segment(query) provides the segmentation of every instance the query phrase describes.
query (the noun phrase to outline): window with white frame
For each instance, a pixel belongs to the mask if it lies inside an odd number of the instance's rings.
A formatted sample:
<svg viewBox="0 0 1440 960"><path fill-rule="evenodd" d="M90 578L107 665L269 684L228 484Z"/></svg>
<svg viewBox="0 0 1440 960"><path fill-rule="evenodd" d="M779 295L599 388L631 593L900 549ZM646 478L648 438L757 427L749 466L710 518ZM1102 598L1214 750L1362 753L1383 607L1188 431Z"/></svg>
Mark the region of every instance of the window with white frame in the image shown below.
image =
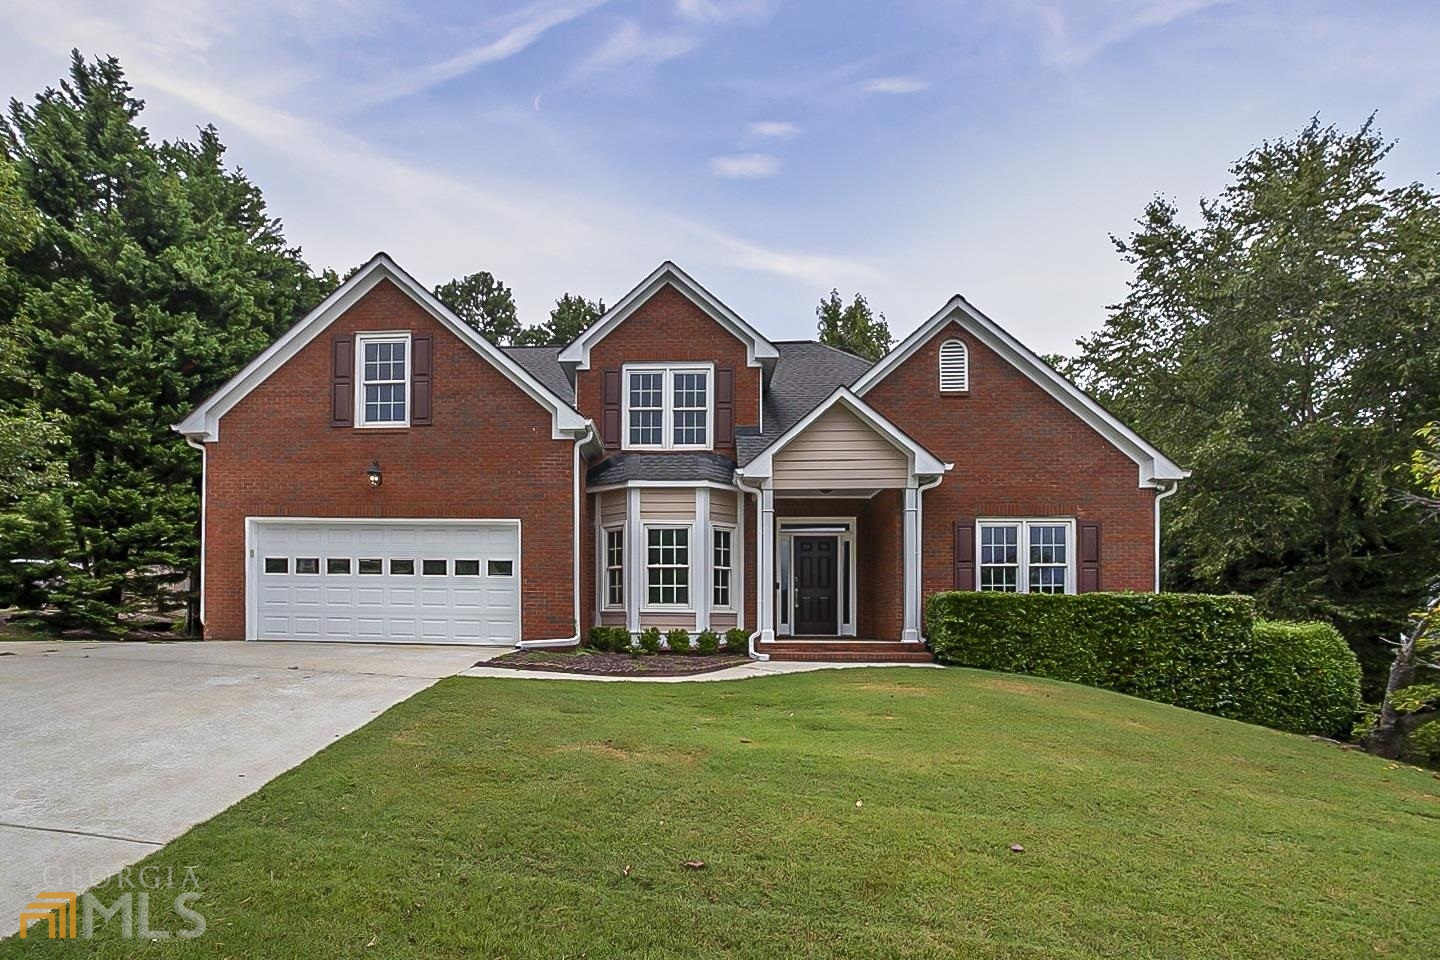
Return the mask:
<svg viewBox="0 0 1440 960"><path fill-rule="evenodd" d="M625 593L624 584L624 529L619 527L605 529L604 604L607 608L618 608L624 606Z"/></svg>
<svg viewBox="0 0 1440 960"><path fill-rule="evenodd" d="M939 369L940 391L945 392L964 392L968 390L968 347L962 340L952 339L942 344L939 354Z"/></svg>
<svg viewBox="0 0 1440 960"><path fill-rule="evenodd" d="M1073 593L1072 558L1073 522L1066 520L997 520L979 522L978 589L984 591L1047 593Z"/></svg>
<svg viewBox="0 0 1440 960"><path fill-rule="evenodd" d="M733 528L716 526L712 528L712 603L715 608L728 609L732 607L731 587L733 566Z"/></svg>
<svg viewBox="0 0 1440 960"><path fill-rule="evenodd" d="M409 335L363 335L356 336L358 374L356 378L358 418L357 426L408 426L409 362Z"/></svg>
<svg viewBox="0 0 1440 960"><path fill-rule="evenodd" d="M626 372L626 448L701 449L710 447L712 415L711 371L709 367L629 367Z"/></svg>
<svg viewBox="0 0 1440 960"><path fill-rule="evenodd" d="M661 606L675 606L688 607L690 603L689 585L690 579L689 527L647 527L647 605L652 607Z"/></svg>

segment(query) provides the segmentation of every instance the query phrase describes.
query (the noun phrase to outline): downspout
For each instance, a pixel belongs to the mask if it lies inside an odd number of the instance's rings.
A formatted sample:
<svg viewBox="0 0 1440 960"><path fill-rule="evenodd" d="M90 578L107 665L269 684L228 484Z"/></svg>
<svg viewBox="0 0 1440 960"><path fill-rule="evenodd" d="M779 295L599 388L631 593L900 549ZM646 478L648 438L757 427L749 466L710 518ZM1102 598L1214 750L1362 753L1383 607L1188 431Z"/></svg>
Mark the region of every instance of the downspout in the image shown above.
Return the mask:
<svg viewBox="0 0 1440 960"><path fill-rule="evenodd" d="M917 484L917 524L918 532L916 548L919 553L916 564L919 597L917 601L918 607L918 619L921 625L924 619L924 589L923 585L924 567L923 561L924 553L924 493L940 484L944 478L943 474L936 476L930 481ZM919 643L923 645L928 642L921 631L918 637ZM946 471L953 469L953 464L947 462Z"/></svg>
<svg viewBox="0 0 1440 960"><path fill-rule="evenodd" d="M580 643L580 629L583 563L581 553L582 534L581 527L582 510L581 491L582 448L597 439L593 423L587 422L585 432L576 439L574 447L573 466L572 514L573 520L572 554L573 558L572 591L574 633L570 637L538 640L518 640L515 646L520 650L572 647Z"/></svg>
<svg viewBox="0 0 1440 960"><path fill-rule="evenodd" d="M1155 498L1154 525L1154 592L1159 593L1161 589L1161 501L1167 497L1177 492L1179 484L1176 480L1170 484L1168 488L1162 488L1157 482L1156 486L1157 492Z"/></svg>
<svg viewBox="0 0 1440 960"><path fill-rule="evenodd" d="M182 435L186 444L200 452L202 456L202 483L199 525L199 556L196 574L199 582L195 585L199 598L197 613L197 624L199 637L204 640L205 606L205 583L206 514L208 483L208 463L207 450L203 443L198 443L189 436Z"/></svg>
<svg viewBox="0 0 1440 960"><path fill-rule="evenodd" d="M755 566L757 587L755 599L756 609L756 624L747 639L748 654L751 659L759 661L767 661L771 659L769 655L758 651L755 646L760 633L761 609L761 591L763 587L758 580L762 566L759 555L762 549L761 516L758 487L750 487L737 469L734 478L736 486L743 491L753 491L757 498L755 518L756 549L754 558L746 557ZM773 598L774 590L773 582L770 586L770 593ZM743 618L743 609L740 614Z"/></svg>

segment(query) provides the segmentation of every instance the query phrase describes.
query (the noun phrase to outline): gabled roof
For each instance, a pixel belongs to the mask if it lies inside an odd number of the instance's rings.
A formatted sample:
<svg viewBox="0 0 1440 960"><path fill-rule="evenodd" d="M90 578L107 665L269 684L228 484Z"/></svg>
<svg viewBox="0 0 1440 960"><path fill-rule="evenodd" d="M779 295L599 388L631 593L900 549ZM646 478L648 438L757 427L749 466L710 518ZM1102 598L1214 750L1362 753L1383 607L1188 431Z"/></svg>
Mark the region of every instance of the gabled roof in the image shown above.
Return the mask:
<svg viewBox="0 0 1440 960"><path fill-rule="evenodd" d="M940 310L907 337L852 385L854 392L861 397L910 357L943 327L953 322L1003 358L1091 427L1114 446L1137 463L1141 486L1153 486L1157 482L1179 481L1190 475L1069 380L1047 364L997 324L957 294Z"/></svg>
<svg viewBox="0 0 1440 960"><path fill-rule="evenodd" d="M592 428L589 421L523 366L471 328L384 253L380 251L315 308L172 429L192 439L207 441L218 440L219 420L245 396L290 359L379 283L387 279L544 407L552 412L553 438L579 437Z"/></svg>
<svg viewBox="0 0 1440 960"><path fill-rule="evenodd" d="M828 411L838 406L851 412L883 438L907 455L912 473L918 476L940 476L953 466L937 457L903 431L881 415L848 388L843 386L838 388L825 400L775 438L746 464L738 469L738 475L750 479L761 479L773 476L773 457Z"/></svg>
<svg viewBox="0 0 1440 960"><path fill-rule="evenodd" d="M588 369L590 349L618 326L663 287L669 284L697 305L701 310L743 342L746 346L748 364L755 367L762 360L775 359L778 355L775 346L675 264L667 260L561 351L558 358L561 363L575 363L582 369Z"/></svg>

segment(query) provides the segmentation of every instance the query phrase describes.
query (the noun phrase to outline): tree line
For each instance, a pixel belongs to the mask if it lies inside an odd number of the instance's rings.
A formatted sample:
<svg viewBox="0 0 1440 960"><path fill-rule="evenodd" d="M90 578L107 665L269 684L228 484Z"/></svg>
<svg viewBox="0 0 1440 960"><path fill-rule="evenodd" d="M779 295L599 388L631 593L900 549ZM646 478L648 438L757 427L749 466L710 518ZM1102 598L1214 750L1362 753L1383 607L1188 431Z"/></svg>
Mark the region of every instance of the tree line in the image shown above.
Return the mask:
<svg viewBox="0 0 1440 960"><path fill-rule="evenodd" d="M1225 190L1189 209L1162 197L1150 202L1114 248L1132 271L1127 294L1058 367L1193 474L1164 510L1164 576L1167 589L1253 594L1265 616L1336 622L1364 660L1371 699L1380 699L1393 651L1437 591L1440 539L1410 469L1418 432L1440 416L1440 199L1426 184L1389 182L1381 168L1392 147L1369 120L1352 132L1313 121L1291 136L1264 141L1234 164ZM154 141L140 122L143 107L114 57L87 60L76 52L66 78L27 101L12 100L0 127L0 553L0 602L45 612L50 626L113 630L184 607L198 558L199 458L169 427L334 289L338 276L309 267L249 178L229 165L216 129L204 126L193 140ZM478 272L437 286L436 296L494 343L522 345L566 344L604 313L604 303L566 292L540 325L522 326L511 289L488 272ZM815 309L819 340L873 361L892 347L887 320L858 293L847 303L834 289ZM1424 635L1415 643L1416 687L1432 679Z"/></svg>

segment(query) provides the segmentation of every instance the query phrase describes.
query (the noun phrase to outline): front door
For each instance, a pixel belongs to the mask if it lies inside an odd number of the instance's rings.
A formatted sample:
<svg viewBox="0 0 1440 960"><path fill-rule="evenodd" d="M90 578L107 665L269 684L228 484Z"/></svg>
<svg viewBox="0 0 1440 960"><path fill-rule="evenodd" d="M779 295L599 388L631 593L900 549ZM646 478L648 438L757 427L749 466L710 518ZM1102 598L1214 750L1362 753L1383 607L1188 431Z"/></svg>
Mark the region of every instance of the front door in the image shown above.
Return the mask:
<svg viewBox="0 0 1440 960"><path fill-rule="evenodd" d="M838 634L838 605L837 548L838 538L834 536L794 536L793 541L793 561L795 573L795 613L794 630L796 634L821 635L832 636Z"/></svg>

